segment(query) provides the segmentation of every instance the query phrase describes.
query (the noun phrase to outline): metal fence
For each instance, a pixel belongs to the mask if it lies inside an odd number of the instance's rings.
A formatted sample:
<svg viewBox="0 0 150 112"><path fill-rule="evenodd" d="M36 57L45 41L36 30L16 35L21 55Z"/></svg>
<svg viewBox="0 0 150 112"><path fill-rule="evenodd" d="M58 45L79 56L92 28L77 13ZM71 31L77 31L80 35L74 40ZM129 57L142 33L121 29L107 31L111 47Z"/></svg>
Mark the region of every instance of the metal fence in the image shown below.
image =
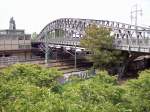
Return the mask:
<svg viewBox="0 0 150 112"><path fill-rule="evenodd" d="M26 63L30 62L29 63L33 61L37 61L42 60L44 59L38 56L35 57L35 56L30 59L20 58L17 56L10 56L8 57L0 57L0 67L6 67L13 64L17 63L21 63L28 62Z"/></svg>

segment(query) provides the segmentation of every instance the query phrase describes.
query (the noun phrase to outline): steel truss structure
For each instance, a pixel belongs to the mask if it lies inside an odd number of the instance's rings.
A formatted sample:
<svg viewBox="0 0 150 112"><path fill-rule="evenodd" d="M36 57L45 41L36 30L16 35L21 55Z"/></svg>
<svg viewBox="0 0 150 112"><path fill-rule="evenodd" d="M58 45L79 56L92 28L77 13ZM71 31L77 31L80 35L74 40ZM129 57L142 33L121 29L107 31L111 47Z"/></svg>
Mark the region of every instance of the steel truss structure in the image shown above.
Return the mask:
<svg viewBox="0 0 150 112"><path fill-rule="evenodd" d="M41 42L45 42L45 36L47 36L47 40L49 44L55 46L55 45L68 46L76 46L74 45L80 46L80 40L83 36L85 33L85 29L89 26L95 24L93 25L97 25L97 27L105 27L110 28L112 29L112 33L115 35L114 44L115 49L130 51L143 52L149 53L150 51L150 28L149 28L138 26L122 23L113 21L103 20L84 19L68 18L62 18L51 22L43 28L38 37L36 41Z"/></svg>

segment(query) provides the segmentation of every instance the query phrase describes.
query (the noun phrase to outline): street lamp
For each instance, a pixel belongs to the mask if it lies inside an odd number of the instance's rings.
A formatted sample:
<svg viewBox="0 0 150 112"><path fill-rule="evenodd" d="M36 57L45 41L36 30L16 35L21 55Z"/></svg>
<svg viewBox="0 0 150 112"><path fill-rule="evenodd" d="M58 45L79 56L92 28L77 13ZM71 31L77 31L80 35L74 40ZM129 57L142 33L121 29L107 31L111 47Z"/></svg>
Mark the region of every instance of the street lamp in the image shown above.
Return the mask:
<svg viewBox="0 0 150 112"><path fill-rule="evenodd" d="M76 41L75 44L75 57L74 61L75 59L74 66L76 72L77 67L77 63L76 50Z"/></svg>
<svg viewBox="0 0 150 112"><path fill-rule="evenodd" d="M48 36L46 31L45 33L45 65L48 65L48 55L49 51L48 40Z"/></svg>

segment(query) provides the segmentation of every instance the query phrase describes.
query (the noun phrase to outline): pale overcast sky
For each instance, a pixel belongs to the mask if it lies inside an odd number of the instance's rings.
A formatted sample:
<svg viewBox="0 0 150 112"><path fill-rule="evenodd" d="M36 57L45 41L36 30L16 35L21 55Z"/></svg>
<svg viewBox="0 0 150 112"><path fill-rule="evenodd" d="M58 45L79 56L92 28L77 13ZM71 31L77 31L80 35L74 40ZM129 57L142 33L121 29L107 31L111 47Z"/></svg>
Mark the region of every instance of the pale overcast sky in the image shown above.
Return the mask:
<svg viewBox="0 0 150 112"><path fill-rule="evenodd" d="M63 18L82 18L87 19L85 18L104 20L119 21L117 22L131 23L130 16L131 7L137 3L140 9L142 8L143 10L143 14L142 19L139 15L139 24L142 25L146 25L150 26L150 0L0 0L0 29L7 29L9 26L9 18L13 16L16 22L16 25L17 29L25 29L26 32L29 33L37 32L38 34L42 29L42 28L50 22L56 19Z"/></svg>

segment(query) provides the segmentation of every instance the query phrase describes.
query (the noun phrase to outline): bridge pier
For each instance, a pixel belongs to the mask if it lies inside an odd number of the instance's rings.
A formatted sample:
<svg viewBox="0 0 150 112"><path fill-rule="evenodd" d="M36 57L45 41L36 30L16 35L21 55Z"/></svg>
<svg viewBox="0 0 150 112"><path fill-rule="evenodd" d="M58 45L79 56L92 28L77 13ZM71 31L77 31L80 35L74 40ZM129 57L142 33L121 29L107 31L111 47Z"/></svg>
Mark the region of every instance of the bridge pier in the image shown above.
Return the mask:
<svg viewBox="0 0 150 112"><path fill-rule="evenodd" d="M137 53L124 52L123 54L124 56L123 62L121 63L119 68L118 69L118 80L122 79L127 73L127 72L130 62L131 64L134 60L135 59L139 56Z"/></svg>

